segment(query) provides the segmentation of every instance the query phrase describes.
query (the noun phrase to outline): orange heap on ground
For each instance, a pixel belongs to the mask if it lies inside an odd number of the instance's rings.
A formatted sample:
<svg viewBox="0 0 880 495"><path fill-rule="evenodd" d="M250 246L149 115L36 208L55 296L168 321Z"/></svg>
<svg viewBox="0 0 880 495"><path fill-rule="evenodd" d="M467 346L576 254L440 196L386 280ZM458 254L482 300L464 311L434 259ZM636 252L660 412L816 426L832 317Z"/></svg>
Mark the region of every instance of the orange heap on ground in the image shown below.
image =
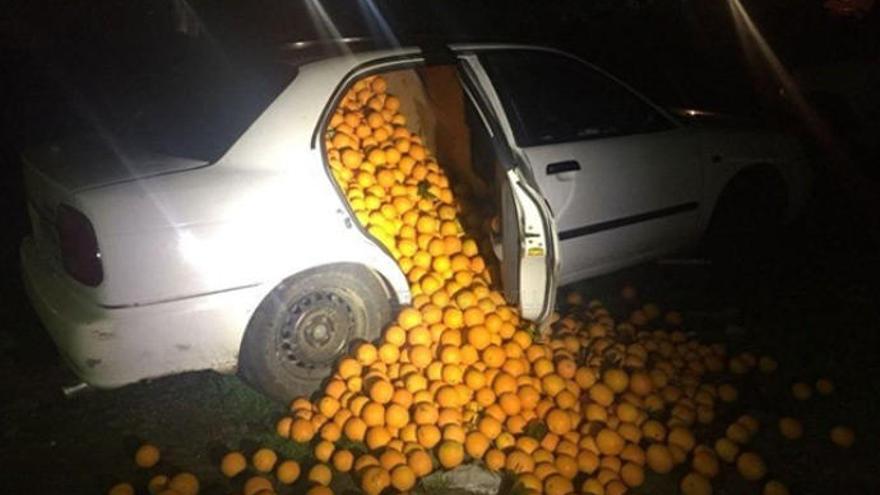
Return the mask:
<svg viewBox="0 0 880 495"><path fill-rule="evenodd" d="M651 304L633 314L629 322L617 323L599 302L586 303L575 296L569 302L574 311L556 322L551 337L540 341L495 287L477 241L466 233L462 220L467 214L451 188L450 179L418 136L407 129L398 98L387 93L387 82L377 75L358 81L342 100L331 119L325 142L330 171L362 226L394 256L410 283L413 299L376 343L363 342L341 360L318 400L295 399L288 416L278 423L278 433L303 443L319 438L314 454L325 462L336 464L336 457L355 458L352 466L364 492L373 495L391 487L404 492L436 469L450 469L475 459L492 470L514 471L525 489L552 494L575 492L616 494L643 483L645 466L662 473L685 461L697 445L689 426L713 421L717 388L699 380L705 372L725 369L724 349L688 340L681 331L646 331L644 326L660 324L661 310ZM694 472L685 485L698 487L718 469L704 468ZM700 466L718 464L713 449L700 447ZM678 313L667 313L664 325L676 329L682 322ZM347 445L363 445L364 452L354 453L337 445L344 436ZM648 419L663 413L664 421ZM652 445L643 449L645 437Z"/></svg>
<svg viewBox="0 0 880 495"><path fill-rule="evenodd" d="M656 304L638 305L636 289L627 286L620 295L634 310L625 321L617 321L599 301L585 301L577 291L569 294L547 337L538 336L494 286L489 264L480 254L478 242L464 228L479 223L465 196L453 193L449 178L420 137L407 130L399 99L387 92L387 82L377 75L360 80L347 92L330 120L325 143L330 171L362 227L394 256L409 281L413 298L376 342L361 342L339 364L314 401L297 397L275 427L280 437L309 446L317 463L301 467L295 460L280 461L272 450L260 449L251 458L255 471L275 474L279 488L307 475L310 495L329 495L333 473L351 473L366 495L390 491L407 492L430 473L477 461L490 470L514 472L525 493L618 495L643 484L646 468L662 475L687 462L691 468L678 484L685 495L708 495L722 462L734 466L746 480L763 483L768 471L761 457L747 448L760 426L755 418L743 414L717 440L694 438L694 425L715 423L718 406L738 400L737 388L720 380L759 369L766 374L777 369L774 359L743 353L728 359L722 345L704 345L682 333L682 316L674 311L663 313ZM196 495L199 482L189 473L155 476L150 483L151 494ZM244 482L244 495L271 495L276 487L267 475L257 474ZM247 461L240 452L227 453L220 470L232 478L245 470ZM786 417L779 427L787 439L800 437L800 422ZM840 426L831 435L836 444L850 446L854 438L852 430ZM786 486L774 479L764 484L764 494L787 495ZM132 485L121 483L109 491L118 495L133 493ZM827 381L816 388L830 394L834 385Z"/></svg>

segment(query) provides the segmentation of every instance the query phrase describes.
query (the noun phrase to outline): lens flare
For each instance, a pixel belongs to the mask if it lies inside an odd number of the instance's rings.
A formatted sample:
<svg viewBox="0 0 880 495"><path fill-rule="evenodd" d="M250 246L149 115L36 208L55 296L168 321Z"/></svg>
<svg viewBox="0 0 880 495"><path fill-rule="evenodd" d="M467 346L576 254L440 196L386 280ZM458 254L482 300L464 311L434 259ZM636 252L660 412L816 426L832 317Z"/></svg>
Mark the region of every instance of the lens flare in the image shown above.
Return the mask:
<svg viewBox="0 0 880 495"><path fill-rule="evenodd" d="M783 95L792 106L794 110L801 119L809 132L826 151L837 157L841 156L842 150L825 121L816 112L803 96L800 87L780 60L739 0L727 0L740 43L750 67L756 77L761 77L765 75L765 71L769 69L769 75L778 85Z"/></svg>
<svg viewBox="0 0 880 495"><path fill-rule="evenodd" d="M394 34L384 15L380 11L373 0L358 0L358 6L363 16L368 22L368 26L374 38L382 40L391 47L399 47L400 45L398 38Z"/></svg>
<svg viewBox="0 0 880 495"><path fill-rule="evenodd" d="M341 52L346 55L352 54L350 47L343 41L343 36L320 1L321 0L307 0L306 5L309 16L321 40L328 40L336 42Z"/></svg>

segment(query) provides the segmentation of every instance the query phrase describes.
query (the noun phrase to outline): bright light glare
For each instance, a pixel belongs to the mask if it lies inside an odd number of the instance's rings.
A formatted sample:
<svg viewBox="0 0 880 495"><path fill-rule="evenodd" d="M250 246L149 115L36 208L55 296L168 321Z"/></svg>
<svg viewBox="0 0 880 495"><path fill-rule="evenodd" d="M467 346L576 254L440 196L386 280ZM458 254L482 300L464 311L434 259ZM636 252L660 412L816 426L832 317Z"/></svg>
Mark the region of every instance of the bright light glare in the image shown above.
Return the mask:
<svg viewBox="0 0 880 495"><path fill-rule="evenodd" d="M336 41L343 54L350 55L352 50L342 40L343 36L336 25L332 20L324 7L319 0L307 0L306 3L307 10L313 24L318 32L320 39L327 40Z"/></svg>
<svg viewBox="0 0 880 495"><path fill-rule="evenodd" d="M826 150L836 153L841 149L836 144L832 134L827 125L804 98L799 86L779 59L739 0L728 0L728 5L730 9L741 45L748 61L754 71L762 70L760 66L762 62L771 70L771 74L780 85L782 94L786 95L796 111L805 123L808 129Z"/></svg>
<svg viewBox="0 0 880 495"><path fill-rule="evenodd" d="M178 252L190 267L205 283L206 287L225 287L239 284L244 280L250 281L254 276L261 277L271 276L278 268L278 262L286 257L291 246L296 245L297 236L301 234L294 228L278 228L278 219L266 214L267 211L290 211L291 207L274 191L257 200L253 198L240 202L222 204L224 212L222 218L228 219L221 224L208 225L205 229L193 228L186 230L178 230L177 237Z"/></svg>
<svg viewBox="0 0 880 495"><path fill-rule="evenodd" d="M384 40L392 47L400 47L399 41L392 31L386 19L375 4L373 0L358 0L360 10L363 16L369 23L369 27L373 36Z"/></svg>

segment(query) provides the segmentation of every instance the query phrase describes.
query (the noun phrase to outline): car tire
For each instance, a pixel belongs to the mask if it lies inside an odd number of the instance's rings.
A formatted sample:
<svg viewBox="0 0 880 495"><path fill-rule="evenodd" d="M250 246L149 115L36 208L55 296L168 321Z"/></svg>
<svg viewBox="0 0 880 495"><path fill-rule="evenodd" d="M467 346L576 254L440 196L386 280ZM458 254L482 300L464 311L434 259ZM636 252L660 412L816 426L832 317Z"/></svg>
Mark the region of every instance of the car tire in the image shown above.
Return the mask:
<svg viewBox="0 0 880 495"><path fill-rule="evenodd" d="M310 270L285 280L264 299L255 312L244 335L239 358L239 374L250 384L275 400L286 403L298 396L311 396L332 373L336 362L357 342L375 340L392 317L392 304L381 280L368 269L359 265L341 264Z"/></svg>

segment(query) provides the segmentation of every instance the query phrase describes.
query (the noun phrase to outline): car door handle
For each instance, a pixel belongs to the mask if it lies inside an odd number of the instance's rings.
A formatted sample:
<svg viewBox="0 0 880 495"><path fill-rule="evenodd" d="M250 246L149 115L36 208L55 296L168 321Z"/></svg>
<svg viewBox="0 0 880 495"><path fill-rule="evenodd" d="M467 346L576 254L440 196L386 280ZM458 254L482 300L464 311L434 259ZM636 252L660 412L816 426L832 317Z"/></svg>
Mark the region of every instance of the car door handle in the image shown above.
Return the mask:
<svg viewBox="0 0 880 495"><path fill-rule="evenodd" d="M564 161L552 163L547 165L546 170L547 175L557 174L570 171L576 171L581 169L580 165L577 161L573 160L567 160L569 161Z"/></svg>

